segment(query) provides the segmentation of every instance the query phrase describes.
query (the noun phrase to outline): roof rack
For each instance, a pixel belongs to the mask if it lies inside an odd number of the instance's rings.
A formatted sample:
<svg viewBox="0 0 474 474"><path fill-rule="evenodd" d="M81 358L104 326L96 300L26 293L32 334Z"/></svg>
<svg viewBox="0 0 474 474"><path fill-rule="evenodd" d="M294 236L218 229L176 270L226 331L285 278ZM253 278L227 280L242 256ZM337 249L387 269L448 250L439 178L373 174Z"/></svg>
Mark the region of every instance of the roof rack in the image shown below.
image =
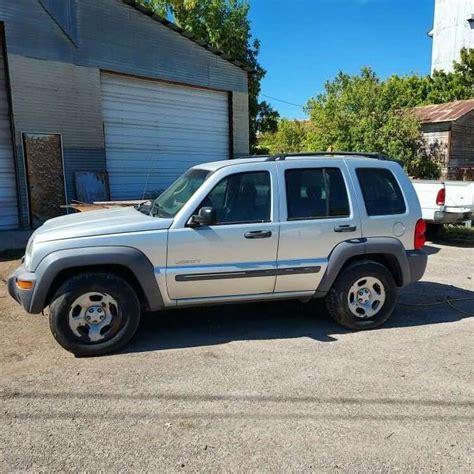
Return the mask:
<svg viewBox="0 0 474 474"><path fill-rule="evenodd" d="M279 154L268 157L266 161L284 161L288 157L301 157L324 156L355 156L382 160L393 161L397 160L393 160L386 155L381 153L377 153L349 152L345 151L339 152L335 152L329 151L325 152L319 151L314 152L289 153Z"/></svg>
<svg viewBox="0 0 474 474"><path fill-rule="evenodd" d="M259 159L263 158L267 159L274 155L266 154L259 155L257 154L250 155L251 154L247 155L239 156L238 159L252 159L259 158Z"/></svg>

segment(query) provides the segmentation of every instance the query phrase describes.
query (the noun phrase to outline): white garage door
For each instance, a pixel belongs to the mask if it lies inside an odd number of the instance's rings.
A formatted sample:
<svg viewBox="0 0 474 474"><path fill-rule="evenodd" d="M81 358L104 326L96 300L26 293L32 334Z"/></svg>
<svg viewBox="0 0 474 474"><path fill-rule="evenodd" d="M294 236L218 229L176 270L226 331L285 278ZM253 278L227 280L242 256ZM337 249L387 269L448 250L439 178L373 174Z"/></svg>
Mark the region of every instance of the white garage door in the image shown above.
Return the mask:
<svg viewBox="0 0 474 474"><path fill-rule="evenodd" d="M103 73L102 78L102 98L107 166L109 176L111 199L141 199L144 194L152 195L165 189L180 175L190 167L200 163L228 159L229 155L229 122L227 93L180 86L170 84Z"/></svg>
<svg viewBox="0 0 474 474"><path fill-rule="evenodd" d="M16 186L15 173L11 136L10 121L5 76L4 59L2 55L2 47L0 41L0 230L8 230L18 228L18 216Z"/></svg>

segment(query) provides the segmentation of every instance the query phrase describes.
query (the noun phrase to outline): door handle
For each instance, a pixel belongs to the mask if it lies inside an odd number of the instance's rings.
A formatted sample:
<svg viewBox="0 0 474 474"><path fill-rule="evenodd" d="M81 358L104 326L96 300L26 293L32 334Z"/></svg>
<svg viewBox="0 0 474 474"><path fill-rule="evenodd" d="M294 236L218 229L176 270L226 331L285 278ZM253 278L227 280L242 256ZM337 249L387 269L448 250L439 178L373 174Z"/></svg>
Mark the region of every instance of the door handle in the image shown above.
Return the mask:
<svg viewBox="0 0 474 474"><path fill-rule="evenodd" d="M357 227L354 225L342 225L334 227L334 231L337 232L352 232L356 231Z"/></svg>
<svg viewBox="0 0 474 474"><path fill-rule="evenodd" d="M244 237L248 239L257 239L268 238L272 236L272 232L270 231L252 231L244 234Z"/></svg>

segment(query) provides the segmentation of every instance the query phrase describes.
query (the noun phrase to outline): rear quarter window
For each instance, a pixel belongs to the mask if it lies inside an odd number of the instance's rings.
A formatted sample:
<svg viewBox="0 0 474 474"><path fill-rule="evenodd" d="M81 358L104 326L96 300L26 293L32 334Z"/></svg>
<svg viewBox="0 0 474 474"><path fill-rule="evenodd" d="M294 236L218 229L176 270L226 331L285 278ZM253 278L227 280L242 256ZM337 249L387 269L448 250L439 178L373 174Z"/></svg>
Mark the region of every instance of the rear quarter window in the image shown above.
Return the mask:
<svg viewBox="0 0 474 474"><path fill-rule="evenodd" d="M393 174L390 170L381 168L358 168L356 172L362 192L367 213L370 216L393 215L406 213L406 208L405 201L399 185Z"/></svg>

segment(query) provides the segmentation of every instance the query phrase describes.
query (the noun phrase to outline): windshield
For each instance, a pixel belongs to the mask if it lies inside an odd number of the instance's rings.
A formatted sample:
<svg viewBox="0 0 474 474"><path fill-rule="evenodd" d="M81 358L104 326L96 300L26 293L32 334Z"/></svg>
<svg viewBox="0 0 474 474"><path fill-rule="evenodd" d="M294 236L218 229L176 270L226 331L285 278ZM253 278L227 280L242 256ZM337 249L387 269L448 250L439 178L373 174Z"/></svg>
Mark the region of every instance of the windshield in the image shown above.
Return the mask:
<svg viewBox="0 0 474 474"><path fill-rule="evenodd" d="M173 218L181 209L208 177L210 173L208 170L196 169L191 169L179 178L152 203L150 215L165 218Z"/></svg>

